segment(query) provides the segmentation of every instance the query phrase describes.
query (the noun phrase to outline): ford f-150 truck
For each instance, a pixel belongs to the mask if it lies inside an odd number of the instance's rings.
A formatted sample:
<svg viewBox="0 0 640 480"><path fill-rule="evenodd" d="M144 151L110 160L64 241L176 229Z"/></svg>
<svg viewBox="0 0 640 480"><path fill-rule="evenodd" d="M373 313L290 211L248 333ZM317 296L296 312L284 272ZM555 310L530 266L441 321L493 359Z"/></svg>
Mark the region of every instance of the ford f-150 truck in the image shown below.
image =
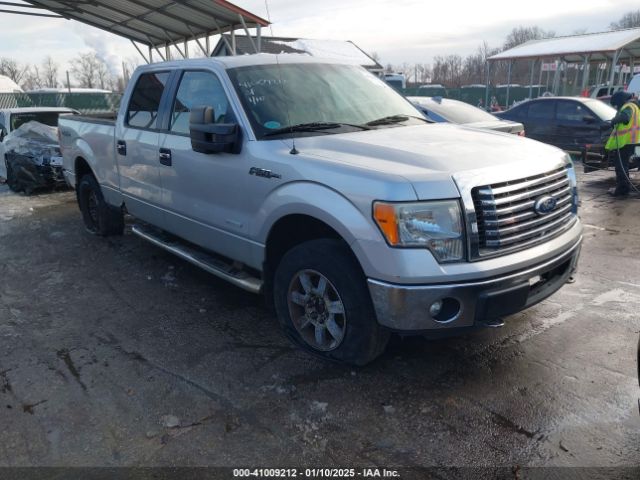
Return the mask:
<svg viewBox="0 0 640 480"><path fill-rule="evenodd" d="M76 191L84 223L90 233L104 236L123 234L125 212L138 219L131 231L150 242L246 290L266 295L286 333L295 343L323 357L354 364L365 364L382 353L391 332L415 334L500 325L503 317L539 302L560 288L573 273L579 254L583 231L577 215L576 177L570 158L559 149L512 135L428 122L406 99L361 67L297 55L259 55L174 61L140 67L131 79L115 121L77 117L61 118L60 131L66 180Z"/></svg>

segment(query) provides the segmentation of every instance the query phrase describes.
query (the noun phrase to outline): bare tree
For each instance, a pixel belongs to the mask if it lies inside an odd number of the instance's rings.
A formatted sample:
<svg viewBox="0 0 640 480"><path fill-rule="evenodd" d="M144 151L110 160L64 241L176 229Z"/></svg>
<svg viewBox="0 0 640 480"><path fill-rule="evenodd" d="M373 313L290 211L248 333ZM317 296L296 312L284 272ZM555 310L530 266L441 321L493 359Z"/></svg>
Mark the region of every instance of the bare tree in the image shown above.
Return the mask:
<svg viewBox="0 0 640 480"><path fill-rule="evenodd" d="M0 60L0 75L4 75L8 77L16 83L20 84L27 73L29 69L29 66L20 64L15 60L8 58L2 57Z"/></svg>
<svg viewBox="0 0 640 480"><path fill-rule="evenodd" d="M96 88L109 89L113 86L114 78L105 62L100 59L94 52L80 53L76 58L71 61L71 72L78 83L80 87L89 88Z"/></svg>
<svg viewBox="0 0 640 480"><path fill-rule="evenodd" d="M631 11L622 16L617 22L612 22L610 25L610 29L615 30L623 29L640 27L640 10L635 11Z"/></svg>
<svg viewBox="0 0 640 480"><path fill-rule="evenodd" d="M46 56L42 63L42 81L44 86L50 88L57 88L59 84L58 78L59 66L55 62L51 56Z"/></svg>
<svg viewBox="0 0 640 480"><path fill-rule="evenodd" d="M556 37L555 31L546 31L537 26L526 27L520 26L512 29L512 31L508 34L503 46L504 51L505 50L512 48L528 41L533 40Z"/></svg>
<svg viewBox="0 0 640 480"><path fill-rule="evenodd" d="M38 89L43 87L43 81L40 70L37 65L34 65L28 69L23 78L21 85L24 90L28 91Z"/></svg>

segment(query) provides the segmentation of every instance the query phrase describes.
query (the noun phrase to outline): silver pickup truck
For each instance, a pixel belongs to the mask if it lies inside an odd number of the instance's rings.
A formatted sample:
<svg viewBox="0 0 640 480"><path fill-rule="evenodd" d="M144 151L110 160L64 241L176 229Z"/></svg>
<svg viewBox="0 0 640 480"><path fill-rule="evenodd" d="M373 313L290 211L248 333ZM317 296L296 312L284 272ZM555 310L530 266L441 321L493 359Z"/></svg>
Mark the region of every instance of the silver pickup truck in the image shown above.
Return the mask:
<svg viewBox="0 0 640 480"><path fill-rule="evenodd" d="M123 234L125 212L137 218L133 233L251 292L262 293L273 306L286 334L297 344L320 356L353 364L365 364L382 353L391 332L418 334L500 325L502 317L531 306L557 291L573 273L580 251L582 228L577 215L576 173L568 156L558 149L525 138L445 124L431 124L402 96L360 67L300 55L262 55L184 60L139 67L132 78L115 121L68 116L59 122L66 180L75 188L86 229L97 235Z"/></svg>

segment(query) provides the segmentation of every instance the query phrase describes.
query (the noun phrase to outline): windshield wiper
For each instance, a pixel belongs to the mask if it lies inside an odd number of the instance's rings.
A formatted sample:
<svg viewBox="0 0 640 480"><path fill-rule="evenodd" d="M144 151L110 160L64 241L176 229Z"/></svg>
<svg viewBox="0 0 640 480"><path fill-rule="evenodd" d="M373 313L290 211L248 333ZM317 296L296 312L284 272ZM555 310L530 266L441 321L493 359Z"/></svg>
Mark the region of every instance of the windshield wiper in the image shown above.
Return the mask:
<svg viewBox="0 0 640 480"><path fill-rule="evenodd" d="M335 129L347 126L357 128L363 130L369 130L368 125L363 125L335 122L312 122L308 123L304 123L280 128L267 132L262 136L270 136L295 132L311 132Z"/></svg>
<svg viewBox="0 0 640 480"><path fill-rule="evenodd" d="M407 121L412 118L424 121L426 123L432 123L426 119L418 116L408 115L400 114L402 115L393 115L380 118L366 123L367 126L373 126L388 125L400 123Z"/></svg>

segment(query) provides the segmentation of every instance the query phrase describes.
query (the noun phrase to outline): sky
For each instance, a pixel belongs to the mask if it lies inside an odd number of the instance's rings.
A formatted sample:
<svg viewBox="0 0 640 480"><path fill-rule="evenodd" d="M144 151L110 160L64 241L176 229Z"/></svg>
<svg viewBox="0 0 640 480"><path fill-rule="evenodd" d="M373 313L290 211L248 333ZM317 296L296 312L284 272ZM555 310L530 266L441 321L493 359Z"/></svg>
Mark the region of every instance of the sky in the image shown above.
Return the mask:
<svg viewBox="0 0 640 480"><path fill-rule="evenodd" d="M558 35L571 34L577 31L597 32L606 30L611 22L617 20L626 12L639 9L638 0L540 0L519 2L494 0L453 2L447 1L434 2L423 0L325 0L321 1L279 0L267 0L274 35L323 39L350 40L369 53L376 51L382 64L430 63L436 55L460 54L464 55L474 52L484 40L491 46L500 46L513 27L536 25L545 30L554 30ZM72 21L21 16L0 13L0 57L11 57L21 62L40 63L46 55L51 55L61 66L62 73L67 69L69 60L82 52L93 50L110 65L114 73L118 73L123 59L141 59L129 41L103 31ZM237 5L265 18L267 14L265 0L233 0ZM270 35L268 28L263 34Z"/></svg>

